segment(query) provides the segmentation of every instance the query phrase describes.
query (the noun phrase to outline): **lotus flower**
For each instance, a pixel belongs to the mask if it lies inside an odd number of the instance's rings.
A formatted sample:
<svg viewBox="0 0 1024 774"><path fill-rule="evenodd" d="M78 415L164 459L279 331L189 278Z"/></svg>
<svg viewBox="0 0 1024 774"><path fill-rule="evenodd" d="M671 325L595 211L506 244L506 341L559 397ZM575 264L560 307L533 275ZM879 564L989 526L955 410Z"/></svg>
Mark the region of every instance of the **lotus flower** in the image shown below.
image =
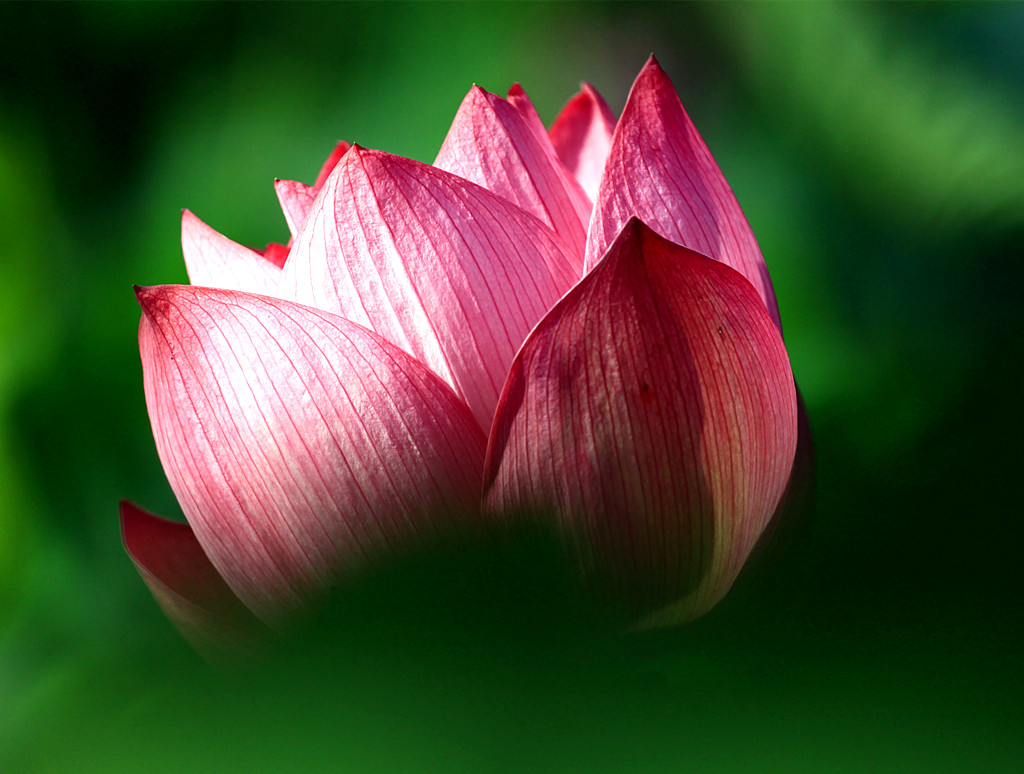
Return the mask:
<svg viewBox="0 0 1024 774"><path fill-rule="evenodd" d="M193 642L205 648L233 647L254 626L276 630L377 559L428 544L457 525L504 524L528 514L547 521L562 537L579 576L613 606L649 625L687 622L707 611L726 593L782 498L791 476L798 436L796 392L766 264L736 199L653 56L639 74L619 121L589 84L573 97L548 131L518 84L504 99L474 86L465 97L433 166L341 142L313 186L279 180L275 187L292 235L288 245L253 251L218 234L187 211L182 218L183 251L192 285L137 288L143 313L139 334L146 398L159 456L188 523L166 521L123 502L122 525L126 547L164 610Z"/></svg>

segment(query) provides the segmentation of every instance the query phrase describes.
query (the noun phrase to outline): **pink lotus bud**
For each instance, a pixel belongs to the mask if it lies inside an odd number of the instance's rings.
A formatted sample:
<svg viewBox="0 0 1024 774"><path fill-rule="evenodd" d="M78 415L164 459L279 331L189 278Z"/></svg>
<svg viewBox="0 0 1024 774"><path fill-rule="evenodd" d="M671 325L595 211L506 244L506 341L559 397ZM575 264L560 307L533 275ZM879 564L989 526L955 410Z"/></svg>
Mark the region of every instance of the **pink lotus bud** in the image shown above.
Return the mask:
<svg viewBox="0 0 1024 774"><path fill-rule="evenodd" d="M139 335L147 402L159 456L189 525L161 520L129 504L121 506L125 545L157 599L177 626L198 646L221 651L253 631L280 628L379 557L399 554L460 523L504 525L531 513L560 533L579 577L606 603L644 625L691 621L722 599L784 497L801 434L802 463L810 467L809 435L798 433L797 396L766 266L740 206L653 56L639 75L618 122L596 90L586 84L546 132L523 88L514 85L506 100L473 86L432 166L342 142L335 148L314 186L284 180L275 185L292 239L259 253L231 242L185 211L182 226L183 249L192 285L137 289L143 312Z"/></svg>

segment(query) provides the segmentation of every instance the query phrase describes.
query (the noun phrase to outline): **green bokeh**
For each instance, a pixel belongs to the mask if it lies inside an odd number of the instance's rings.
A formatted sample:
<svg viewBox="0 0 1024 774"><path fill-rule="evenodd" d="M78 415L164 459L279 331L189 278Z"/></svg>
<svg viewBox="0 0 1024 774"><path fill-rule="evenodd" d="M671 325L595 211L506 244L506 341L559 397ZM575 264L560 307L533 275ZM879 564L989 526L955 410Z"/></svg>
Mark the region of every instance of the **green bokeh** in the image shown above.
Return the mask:
<svg viewBox="0 0 1024 774"><path fill-rule="evenodd" d="M1019 771L1024 768L1019 471L1024 211L1024 4L1001 4L226 4L0 5L0 368L0 770L53 772L178 771ZM745 576L717 610L685 629L640 637L611 638L543 599L543 572L509 598L507 584L454 594L451 579L468 578L461 557L433 578L384 583L353 608L346 627L276 669L210 675L165 621L119 545L116 502L123 497L169 517L180 515L155 454L142 394L132 285L186 281L177 233L183 206L236 240L255 245L287 238L271 186L275 177L312 181L325 154L340 137L430 162L471 83L499 92L519 80L547 121L586 78L618 109L649 52L656 52L739 197L766 254L779 298L791 357L815 427L819 475L816 515L776 560ZM450 603L419 608L401 597L406 585Z"/></svg>

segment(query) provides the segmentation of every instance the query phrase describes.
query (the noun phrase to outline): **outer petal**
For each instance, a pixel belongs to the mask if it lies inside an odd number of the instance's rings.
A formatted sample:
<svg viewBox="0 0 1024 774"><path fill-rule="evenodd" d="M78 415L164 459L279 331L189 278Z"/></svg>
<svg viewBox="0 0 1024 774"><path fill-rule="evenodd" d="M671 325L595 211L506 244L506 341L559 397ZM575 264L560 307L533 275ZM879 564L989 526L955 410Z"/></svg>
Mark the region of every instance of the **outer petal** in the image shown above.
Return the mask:
<svg viewBox="0 0 1024 774"><path fill-rule="evenodd" d="M183 253L190 280L193 285L223 288L263 294L276 295L281 273L280 254L267 256L238 244L212 229L189 211L184 209L182 219L182 243Z"/></svg>
<svg viewBox="0 0 1024 774"><path fill-rule="evenodd" d="M294 609L304 607L349 570L382 552L417 544L438 528L477 510L485 439L467 408L444 383L416 361L371 332L334 315L281 300L234 292L186 286L164 286L137 290L144 313L139 330L146 396L157 448L169 480L203 550L237 596L265 622L274 623Z"/></svg>
<svg viewBox="0 0 1024 774"><path fill-rule="evenodd" d="M574 175L592 201L596 200L600 181L611 146L616 122L614 115L601 95L589 83L582 83L582 89L566 105L553 123L549 132L552 144L560 160Z"/></svg>
<svg viewBox="0 0 1024 774"><path fill-rule="evenodd" d="M337 144L328 157L319 172L315 184L311 186L295 181L275 180L275 189L289 228L292 238L296 235L307 215L317 194L328 177L338 163L351 146L347 141L342 140Z"/></svg>
<svg viewBox="0 0 1024 774"><path fill-rule="evenodd" d="M555 230L579 257L583 254L592 205L578 183L559 161L547 137L537 132L520 109L501 98L474 85L464 100L433 165L474 182L509 200L539 218Z"/></svg>
<svg viewBox="0 0 1024 774"><path fill-rule="evenodd" d="M515 360L496 415L485 469L486 509L491 514L553 512L575 548L585 575L634 616L646 615L646 624L680 623L704 613L725 594L778 503L790 475L797 437L796 395L788 359L781 337L752 287L731 268L665 240L632 218L601 262L537 325Z"/></svg>
<svg viewBox="0 0 1024 774"><path fill-rule="evenodd" d="M779 318L776 301L764 259L746 219L729 186L679 100L670 80L652 56L634 83L616 130L600 187L588 235L586 266L588 270L598 261L628 218L634 214L664 237L730 265L746 277L756 289L778 326Z"/></svg>
<svg viewBox="0 0 1024 774"><path fill-rule="evenodd" d="M543 223L506 200L466 180L418 162L354 146L328 179L292 249L283 282L285 296L341 315L371 328L427 364L457 390L484 428L489 428L499 393L512 358L533 325L578 278L577 268L563 241Z"/></svg>
<svg viewBox="0 0 1024 774"><path fill-rule="evenodd" d="M248 610L230 589L206 556L189 525L164 519L147 512L128 502L122 502L119 507L123 542L136 567L167 616L197 651L213 661L260 649L270 634Z"/></svg>

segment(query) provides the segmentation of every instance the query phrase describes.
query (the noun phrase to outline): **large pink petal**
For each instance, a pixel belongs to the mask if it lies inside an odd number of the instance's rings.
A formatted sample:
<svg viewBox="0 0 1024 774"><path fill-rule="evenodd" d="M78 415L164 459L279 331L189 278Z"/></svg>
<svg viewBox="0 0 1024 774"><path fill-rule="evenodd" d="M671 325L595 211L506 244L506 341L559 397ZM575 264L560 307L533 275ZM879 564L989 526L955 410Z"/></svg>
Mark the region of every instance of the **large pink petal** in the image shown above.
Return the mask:
<svg viewBox="0 0 1024 774"><path fill-rule="evenodd" d="M238 244L211 228L189 211L184 209L182 219L182 243L183 253L190 281L193 285L213 287L272 295L276 295L283 262L275 252L268 256Z"/></svg>
<svg viewBox="0 0 1024 774"><path fill-rule="evenodd" d="M273 623L322 594L338 578L382 552L403 550L430 537L437 529L478 510L485 439L467 407L428 369L372 332L332 314L273 298L190 286L163 286L136 291L144 313L139 334L146 396L158 451L175 494L206 555L237 596L264 621Z"/></svg>
<svg viewBox="0 0 1024 774"><path fill-rule="evenodd" d="M186 524L161 518L124 501L119 504L123 542L137 569L169 619L198 651L211 660L237 656L239 652L254 651L266 645L269 633L230 589L205 555L191 528Z"/></svg>
<svg viewBox="0 0 1024 774"><path fill-rule="evenodd" d="M458 176L403 158L354 146L329 177L292 249L282 282L286 297L339 314L372 329L418 358L444 378L469 405L483 428L489 428L499 393L512 358L533 325L578 278L578 268L563 241L544 224L510 202Z"/></svg>
<svg viewBox="0 0 1024 774"><path fill-rule="evenodd" d="M755 288L778 326L779 318L775 296L761 251L734 194L682 105L669 79L652 56L636 79L617 127L600 186L588 237L586 260L587 270L596 264L628 218L634 214L664 237L716 259L739 271Z"/></svg>
<svg viewBox="0 0 1024 774"><path fill-rule="evenodd" d="M474 86L463 101L433 165L476 183L520 206L549 225L566 241L575 255L582 256L592 205L578 183L559 161L547 136L538 133L520 109L494 94Z"/></svg>
<svg viewBox="0 0 1024 774"><path fill-rule="evenodd" d="M549 132L551 142L560 160L574 175L592 201L596 200L600 181L612 143L612 138L616 123L614 115L601 95L589 83L582 83L582 89L566 105L554 121Z"/></svg>
<svg viewBox="0 0 1024 774"><path fill-rule="evenodd" d="M498 407L485 465L486 508L491 515L553 512L576 551L585 575L632 614L645 617L645 624L683 622L704 613L725 594L778 503L789 479L797 437L796 395L788 358L780 334L750 284L731 268L662 238L638 221L631 218L602 261L536 327L517 356Z"/></svg>

